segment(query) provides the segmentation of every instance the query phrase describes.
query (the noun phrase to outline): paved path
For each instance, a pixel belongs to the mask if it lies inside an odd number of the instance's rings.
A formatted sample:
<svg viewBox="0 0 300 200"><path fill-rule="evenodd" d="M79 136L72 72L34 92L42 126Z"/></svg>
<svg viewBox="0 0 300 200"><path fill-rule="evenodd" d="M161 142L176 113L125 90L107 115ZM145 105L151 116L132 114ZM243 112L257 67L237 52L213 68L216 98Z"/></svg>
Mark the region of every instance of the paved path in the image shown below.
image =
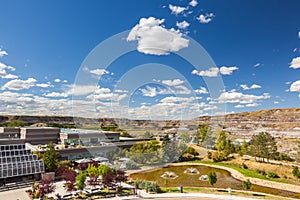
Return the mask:
<svg viewBox="0 0 300 200"><path fill-rule="evenodd" d="M0 193L0 200L30 200L30 198L29 197L25 191L28 189L30 189L30 187L27 188L17 189L1 192Z"/></svg>
<svg viewBox="0 0 300 200"><path fill-rule="evenodd" d="M257 178L246 177L242 174L236 170L234 169L222 166L205 164L199 163L171 163L173 164L169 164L169 166L191 165L199 165L208 166L210 167L222 169L230 172L232 177L242 181L246 181L248 178L252 184L273 188L281 190L284 190L297 193L300 193L300 185L296 185L284 183L277 182L266 180L261 179Z"/></svg>

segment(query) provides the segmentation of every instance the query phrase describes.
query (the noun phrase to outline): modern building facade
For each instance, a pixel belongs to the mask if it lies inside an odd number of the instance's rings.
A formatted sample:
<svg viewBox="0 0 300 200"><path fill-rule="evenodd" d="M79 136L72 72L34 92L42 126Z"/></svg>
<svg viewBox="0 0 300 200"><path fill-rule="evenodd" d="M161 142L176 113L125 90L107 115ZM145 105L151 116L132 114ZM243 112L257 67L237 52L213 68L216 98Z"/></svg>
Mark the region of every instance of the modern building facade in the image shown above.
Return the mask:
<svg viewBox="0 0 300 200"><path fill-rule="evenodd" d="M31 150L27 149L24 140L0 140L0 184L7 182L13 182L10 180L19 180L19 181L31 179L38 179L40 174L45 172L44 162L38 159L36 155L32 154Z"/></svg>
<svg viewBox="0 0 300 200"><path fill-rule="evenodd" d="M0 127L0 138L20 138L20 128L16 127Z"/></svg>
<svg viewBox="0 0 300 200"><path fill-rule="evenodd" d="M22 127L24 128L20 128L20 137L21 139L25 139L25 141L31 144L49 144L50 142L55 143L57 143L59 140L60 128L46 127Z"/></svg>
<svg viewBox="0 0 300 200"><path fill-rule="evenodd" d="M120 133L116 132L109 132L100 130L96 130L76 129L61 129L60 136L60 140L62 144L72 144L76 145L80 144L85 145L92 145L99 144L102 142L116 142L120 141Z"/></svg>

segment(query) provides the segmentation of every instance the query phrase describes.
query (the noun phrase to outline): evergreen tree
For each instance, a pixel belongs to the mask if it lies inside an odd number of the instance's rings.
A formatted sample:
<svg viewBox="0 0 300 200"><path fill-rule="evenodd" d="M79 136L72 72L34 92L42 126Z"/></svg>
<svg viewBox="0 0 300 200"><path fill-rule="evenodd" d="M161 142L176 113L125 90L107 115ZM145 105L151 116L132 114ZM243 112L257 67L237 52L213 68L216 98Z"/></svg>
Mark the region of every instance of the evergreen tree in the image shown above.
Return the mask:
<svg viewBox="0 0 300 200"><path fill-rule="evenodd" d="M79 190L83 190L85 187L86 173L84 172L80 172L76 177L76 185Z"/></svg>
<svg viewBox="0 0 300 200"><path fill-rule="evenodd" d="M213 186L217 181L217 177L216 172L212 171L210 173L209 171L208 177L208 181L211 186Z"/></svg>
<svg viewBox="0 0 300 200"><path fill-rule="evenodd" d="M257 135L254 135L252 138L251 142L252 144L250 147L250 152L249 150L250 155L254 156L254 157L258 158L258 161L264 161L265 157L266 158L268 162L270 158L275 158L277 154L277 147L276 143L275 138L271 136L268 132L261 132Z"/></svg>
<svg viewBox="0 0 300 200"><path fill-rule="evenodd" d="M47 149L44 154L43 157L44 163L47 171L51 172L55 172L59 164L58 159L59 154L55 151L53 143L49 143Z"/></svg>

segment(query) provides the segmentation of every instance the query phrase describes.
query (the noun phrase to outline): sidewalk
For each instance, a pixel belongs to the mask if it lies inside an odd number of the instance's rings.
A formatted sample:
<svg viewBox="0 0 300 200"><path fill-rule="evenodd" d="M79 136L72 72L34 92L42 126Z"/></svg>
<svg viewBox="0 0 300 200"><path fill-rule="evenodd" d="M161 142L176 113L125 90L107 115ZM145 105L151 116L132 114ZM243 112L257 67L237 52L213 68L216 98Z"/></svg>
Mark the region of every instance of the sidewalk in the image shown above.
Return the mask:
<svg viewBox="0 0 300 200"><path fill-rule="evenodd" d="M171 198L179 199L186 198L198 198L205 199L226 200L257 200L254 198L249 198L236 196L226 195L209 194L199 193L168 193L150 194L148 193L144 190L137 189L137 195L135 196L120 197L110 198L111 199L153 199L162 198L166 199ZM122 186L125 187L129 188L133 188L134 187L125 183L122 183Z"/></svg>

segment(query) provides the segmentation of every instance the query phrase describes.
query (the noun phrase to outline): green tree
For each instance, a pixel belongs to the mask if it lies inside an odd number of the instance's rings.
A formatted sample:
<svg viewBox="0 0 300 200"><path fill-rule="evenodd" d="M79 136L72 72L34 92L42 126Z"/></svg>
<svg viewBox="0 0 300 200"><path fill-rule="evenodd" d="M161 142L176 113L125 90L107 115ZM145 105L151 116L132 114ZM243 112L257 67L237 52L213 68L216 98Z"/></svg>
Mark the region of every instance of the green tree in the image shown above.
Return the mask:
<svg viewBox="0 0 300 200"><path fill-rule="evenodd" d="M101 174L102 176L107 173L110 169L107 165L101 164L100 164L97 169L100 176Z"/></svg>
<svg viewBox="0 0 300 200"><path fill-rule="evenodd" d="M88 176L90 177L89 184L95 186L93 185L97 185L97 179L100 174L100 173L97 167L93 165L89 164L89 165L86 171Z"/></svg>
<svg viewBox="0 0 300 200"><path fill-rule="evenodd" d="M47 149L44 154L43 157L44 163L47 170L47 171L51 172L55 172L55 171L57 168L59 164L58 160L59 154L55 151L53 143L49 143L47 147Z"/></svg>
<svg viewBox="0 0 300 200"><path fill-rule="evenodd" d="M189 133L185 132L186 133L182 133L181 136L180 134L181 142L188 143L191 141L191 138Z"/></svg>
<svg viewBox="0 0 300 200"><path fill-rule="evenodd" d="M21 127L25 126L25 125L22 120L14 120L9 124L6 126L11 127Z"/></svg>
<svg viewBox="0 0 300 200"><path fill-rule="evenodd" d="M217 177L216 172L212 171L208 173L208 181L211 186L213 186L217 181Z"/></svg>
<svg viewBox="0 0 300 200"><path fill-rule="evenodd" d="M193 147L189 147L185 150L185 154L186 153L190 154L194 156L198 156L199 154Z"/></svg>
<svg viewBox="0 0 300 200"><path fill-rule="evenodd" d="M249 154L255 157L256 158L258 158L258 161L262 161L262 162L266 161L263 159L267 159L268 162L270 158L275 158L277 154L277 147L276 143L275 138L271 136L268 132L261 132L257 135L254 135L251 140L252 145L250 146L249 150Z"/></svg>
<svg viewBox="0 0 300 200"><path fill-rule="evenodd" d="M79 190L83 190L85 187L86 173L84 172L80 172L76 177L76 185Z"/></svg>
<svg viewBox="0 0 300 200"><path fill-rule="evenodd" d="M300 178L300 174L298 166L293 166L293 168L292 172L293 176L297 178L298 180Z"/></svg>
<svg viewBox="0 0 300 200"><path fill-rule="evenodd" d="M251 183L249 179L245 180L247 181L242 181L242 186L245 190L249 190L250 189L252 184Z"/></svg>
<svg viewBox="0 0 300 200"><path fill-rule="evenodd" d="M221 152L226 156L230 155L229 154L234 152L235 148L234 146L231 142L231 140L227 139L227 136L225 132L223 130L220 134L218 139L216 143L216 149L220 152Z"/></svg>
<svg viewBox="0 0 300 200"><path fill-rule="evenodd" d="M248 149L248 143L244 140L238 153L239 153L240 156L242 156L246 154Z"/></svg>
<svg viewBox="0 0 300 200"><path fill-rule="evenodd" d="M200 142L198 143L203 143L206 138L207 135L210 134L211 131L209 126L207 125L199 125L199 129L196 133L196 139Z"/></svg>

